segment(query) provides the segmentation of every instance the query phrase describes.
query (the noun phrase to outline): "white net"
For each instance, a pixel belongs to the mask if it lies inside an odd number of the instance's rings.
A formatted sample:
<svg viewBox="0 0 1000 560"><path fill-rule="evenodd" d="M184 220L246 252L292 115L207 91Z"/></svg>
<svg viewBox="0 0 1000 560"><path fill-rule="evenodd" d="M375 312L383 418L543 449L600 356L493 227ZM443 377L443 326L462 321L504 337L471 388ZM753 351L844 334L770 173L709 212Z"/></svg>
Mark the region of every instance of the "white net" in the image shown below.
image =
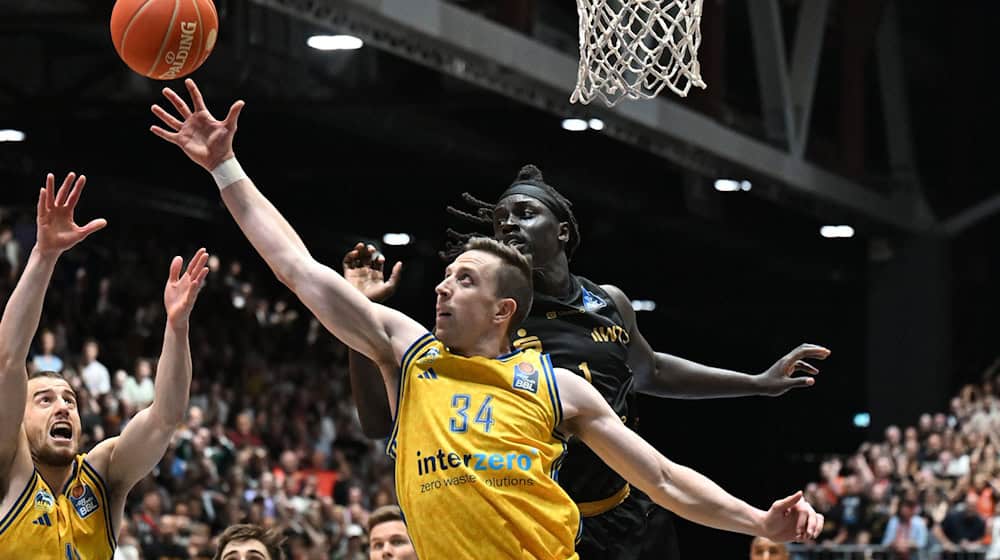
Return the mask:
<svg viewBox="0 0 1000 560"><path fill-rule="evenodd" d="M571 97L571 102L588 103L599 96L611 107L624 98L637 99L654 97L666 86L681 96L686 96L692 85L702 88L707 87L701 78L697 55L701 40L700 27L702 0L578 0L580 35L580 60L577 85Z"/></svg>

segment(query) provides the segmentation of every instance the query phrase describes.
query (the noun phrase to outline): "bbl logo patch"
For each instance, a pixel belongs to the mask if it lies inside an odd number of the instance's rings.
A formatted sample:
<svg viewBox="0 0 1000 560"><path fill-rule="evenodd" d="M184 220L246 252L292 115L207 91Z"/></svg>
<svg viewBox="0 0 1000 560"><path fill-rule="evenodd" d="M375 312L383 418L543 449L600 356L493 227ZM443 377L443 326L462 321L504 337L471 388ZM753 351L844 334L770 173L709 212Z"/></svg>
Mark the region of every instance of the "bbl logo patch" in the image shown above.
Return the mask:
<svg viewBox="0 0 1000 560"><path fill-rule="evenodd" d="M55 499L46 489L41 489L34 495L34 509L39 512L44 514L51 513L55 508Z"/></svg>
<svg viewBox="0 0 1000 560"><path fill-rule="evenodd" d="M82 520L87 517L99 508L98 502L91 488L85 484L79 483L71 488L69 494L70 502Z"/></svg>
<svg viewBox="0 0 1000 560"><path fill-rule="evenodd" d="M513 388L529 391L533 393L537 393L538 379L538 372L530 362L520 362L514 369Z"/></svg>

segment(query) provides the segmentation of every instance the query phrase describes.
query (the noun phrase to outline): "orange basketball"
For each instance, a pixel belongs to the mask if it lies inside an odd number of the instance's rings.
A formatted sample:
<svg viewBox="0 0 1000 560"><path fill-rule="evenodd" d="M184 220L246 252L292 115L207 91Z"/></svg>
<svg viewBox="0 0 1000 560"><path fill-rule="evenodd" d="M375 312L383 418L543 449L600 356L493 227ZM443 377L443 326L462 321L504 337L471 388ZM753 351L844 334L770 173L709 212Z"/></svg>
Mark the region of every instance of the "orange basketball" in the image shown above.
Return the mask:
<svg viewBox="0 0 1000 560"><path fill-rule="evenodd" d="M193 72L206 60L215 45L218 28L218 16L212 0L117 0L113 8L110 27L113 44L120 57L134 71L149 78L167 80L183 77Z"/></svg>

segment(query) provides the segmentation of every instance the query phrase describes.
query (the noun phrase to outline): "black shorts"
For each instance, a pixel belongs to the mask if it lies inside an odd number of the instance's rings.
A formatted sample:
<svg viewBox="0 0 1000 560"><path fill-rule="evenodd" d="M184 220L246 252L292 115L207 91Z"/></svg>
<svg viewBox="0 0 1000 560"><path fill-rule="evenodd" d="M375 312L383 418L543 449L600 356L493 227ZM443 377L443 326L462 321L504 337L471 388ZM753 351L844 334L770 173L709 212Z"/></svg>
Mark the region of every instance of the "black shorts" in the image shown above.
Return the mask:
<svg viewBox="0 0 1000 560"><path fill-rule="evenodd" d="M644 494L633 487L630 494L620 505L600 515L583 518L583 534L576 548L581 560L678 560L680 556L672 513L658 506Z"/></svg>

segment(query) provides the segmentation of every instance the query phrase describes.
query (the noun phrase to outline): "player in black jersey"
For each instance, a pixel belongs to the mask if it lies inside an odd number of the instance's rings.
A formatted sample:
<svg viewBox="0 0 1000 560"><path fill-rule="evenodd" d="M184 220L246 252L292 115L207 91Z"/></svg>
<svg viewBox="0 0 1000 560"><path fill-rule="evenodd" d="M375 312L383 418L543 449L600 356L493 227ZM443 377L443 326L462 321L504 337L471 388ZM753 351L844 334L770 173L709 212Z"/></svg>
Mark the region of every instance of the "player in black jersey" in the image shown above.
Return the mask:
<svg viewBox="0 0 1000 560"><path fill-rule="evenodd" d="M618 287L597 284L570 272L569 263L580 242L579 228L568 201L544 181L540 170L528 165L494 205L464 194L464 199L476 208L473 214L449 208L450 213L492 230L494 237L533 257L535 299L528 317L517 330L512 344L517 348L532 347L550 354L554 365L574 371L592 383L627 424L634 426L634 393L680 398L703 398L757 395L779 395L793 388L811 386L818 369L804 360L826 358L828 349L804 343L757 376L707 366L653 350L639 332L631 302ZM582 560L603 559L678 558L677 545L671 515L629 485L583 444L572 440L558 480L578 505L584 520L584 533L577 549ZM383 281L383 258L376 255L374 247L359 245L344 257L345 276L367 295L379 299L391 294L399 277L398 265L388 281ZM385 437L391 428L391 419L370 402L386 401L383 387L364 382L381 378L366 371L359 358L352 355L351 376L363 427L370 437ZM457 248L470 236L452 232ZM809 375L792 377L797 371Z"/></svg>

